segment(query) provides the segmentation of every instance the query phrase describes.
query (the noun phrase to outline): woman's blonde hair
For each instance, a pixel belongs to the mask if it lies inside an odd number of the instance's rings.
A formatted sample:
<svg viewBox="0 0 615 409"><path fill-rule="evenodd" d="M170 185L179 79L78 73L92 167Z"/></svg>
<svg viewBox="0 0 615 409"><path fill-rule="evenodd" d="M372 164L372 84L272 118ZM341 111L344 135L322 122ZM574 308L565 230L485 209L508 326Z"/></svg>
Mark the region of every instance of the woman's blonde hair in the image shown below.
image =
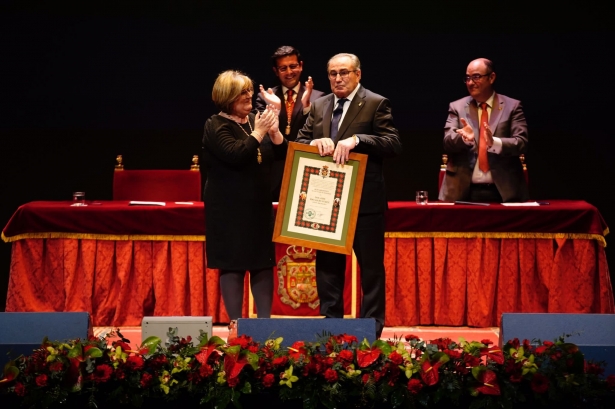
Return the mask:
<svg viewBox="0 0 615 409"><path fill-rule="evenodd" d="M253 90L253 81L247 76L241 72L233 70L227 70L218 75L212 90L212 99L216 106L224 112L230 114L233 102L241 95L244 90Z"/></svg>

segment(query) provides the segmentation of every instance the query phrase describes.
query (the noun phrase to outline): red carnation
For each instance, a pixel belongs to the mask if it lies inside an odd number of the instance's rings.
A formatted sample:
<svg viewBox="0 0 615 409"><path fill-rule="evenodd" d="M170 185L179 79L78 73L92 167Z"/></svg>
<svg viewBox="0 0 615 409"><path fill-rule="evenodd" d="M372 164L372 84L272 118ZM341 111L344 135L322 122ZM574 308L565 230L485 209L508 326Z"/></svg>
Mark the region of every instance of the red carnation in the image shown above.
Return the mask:
<svg viewBox="0 0 615 409"><path fill-rule="evenodd" d="M405 336L405 340L408 342L412 341L413 340L419 340L421 339L417 336L413 334L409 334Z"/></svg>
<svg viewBox="0 0 615 409"><path fill-rule="evenodd" d="M349 363L353 361L354 357L353 353L351 351L347 350L343 350L339 353L339 357L340 359Z"/></svg>
<svg viewBox="0 0 615 409"><path fill-rule="evenodd" d="M287 356L283 356L281 357L275 358L273 361L273 365L276 366L285 366L288 362L288 358Z"/></svg>
<svg viewBox="0 0 615 409"><path fill-rule="evenodd" d="M147 388L150 384L153 378L153 377L151 374L147 373L143 373L142 378L141 376L140 384L143 389Z"/></svg>
<svg viewBox="0 0 615 409"><path fill-rule="evenodd" d="M58 372L62 370L63 368L63 364L61 361L57 361L52 363L49 365L49 371L52 372Z"/></svg>
<svg viewBox="0 0 615 409"><path fill-rule="evenodd" d="M423 385L420 380L413 378L409 380L407 387L410 392L414 395L418 394L423 387Z"/></svg>
<svg viewBox="0 0 615 409"><path fill-rule="evenodd" d="M95 370L91 375L92 381L97 382L95 383L100 383L108 381L111 376L113 372L113 370L109 365L105 364L100 364L102 365L97 366Z"/></svg>
<svg viewBox="0 0 615 409"><path fill-rule="evenodd" d="M131 355L133 356L129 356L126 360L125 365L129 370L140 370L142 369L144 365L144 361L142 357L138 355Z"/></svg>
<svg viewBox="0 0 615 409"><path fill-rule="evenodd" d="M396 365L401 365L403 362L403 358L397 351L393 351L388 357L391 362Z"/></svg>
<svg viewBox="0 0 615 409"><path fill-rule="evenodd" d="M252 341L252 337L245 335L241 335L241 336L230 341L229 344L230 346L239 345L242 349L246 349L248 346Z"/></svg>
<svg viewBox="0 0 615 409"><path fill-rule="evenodd" d="M26 392L26 388L25 387L22 383L18 382L15 383L14 390L15 394L19 396L25 396Z"/></svg>
<svg viewBox="0 0 615 409"><path fill-rule="evenodd" d="M46 374L40 374L42 375L38 375L35 379L36 385L42 387L47 385L47 381L48 379Z"/></svg>
<svg viewBox="0 0 615 409"><path fill-rule="evenodd" d="M548 390L549 386L549 379L541 373L537 372L532 378L531 383L531 387L533 391L540 394L544 393Z"/></svg>
<svg viewBox="0 0 615 409"><path fill-rule="evenodd" d="M338 379L338 375L336 371L332 369L328 369L324 372L324 376L328 383L335 383Z"/></svg>
<svg viewBox="0 0 615 409"><path fill-rule="evenodd" d="M275 381L275 377L273 374L269 373L263 377L263 378L262 382L264 387L268 388L272 386Z"/></svg>
<svg viewBox="0 0 615 409"><path fill-rule="evenodd" d="M487 345L493 344L494 343L490 340L488 339L485 339L481 340L481 343Z"/></svg>

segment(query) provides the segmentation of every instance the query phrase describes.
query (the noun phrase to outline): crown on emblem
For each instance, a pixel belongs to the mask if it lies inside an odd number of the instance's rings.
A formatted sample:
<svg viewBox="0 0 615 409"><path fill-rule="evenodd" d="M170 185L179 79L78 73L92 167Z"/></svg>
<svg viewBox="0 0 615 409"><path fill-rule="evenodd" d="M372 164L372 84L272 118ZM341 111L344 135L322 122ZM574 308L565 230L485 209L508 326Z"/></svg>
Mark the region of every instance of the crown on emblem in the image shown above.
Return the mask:
<svg viewBox="0 0 615 409"><path fill-rule="evenodd" d="M312 248L308 248L303 246L296 246L292 245L287 248L286 253L289 256L295 259L300 258L306 259L310 259L310 260L314 258L314 251Z"/></svg>

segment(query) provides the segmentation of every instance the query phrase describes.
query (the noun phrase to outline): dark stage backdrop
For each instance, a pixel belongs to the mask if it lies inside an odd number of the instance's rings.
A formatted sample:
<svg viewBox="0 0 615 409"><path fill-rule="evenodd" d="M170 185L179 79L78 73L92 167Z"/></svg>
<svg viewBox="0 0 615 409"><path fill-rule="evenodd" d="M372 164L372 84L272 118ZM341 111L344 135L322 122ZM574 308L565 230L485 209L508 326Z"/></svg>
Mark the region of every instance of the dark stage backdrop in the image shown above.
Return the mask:
<svg viewBox="0 0 615 409"><path fill-rule="evenodd" d="M216 112L209 95L217 73L230 68L243 70L259 84L275 85L268 56L282 43L298 47L304 56L304 76L312 75L317 89L329 91L325 67L328 58L339 52L351 52L361 57L364 86L389 98L404 146L404 155L387 162L386 173L389 200L413 200L414 190L427 189L431 198L436 198L443 132L449 102L468 94L462 81L468 61L478 57L488 57L496 62L496 90L523 102L529 128L530 141L527 162L530 170L531 194L533 199L581 199L598 206L608 223L615 226L615 211L611 203L615 145L610 98L614 90L613 67L613 30L607 9L585 7L542 10L516 9L514 3L488 5L457 2L452 5L409 2L393 5L381 0L364 10L359 3L331 2L326 7L301 2L302 8L268 2L213 1L135 2L33 2L0 0L0 195L0 224L4 225L19 205L34 200L68 200L74 190L85 190L88 199L110 199L115 155L123 154L126 168L187 168L193 154L200 154L203 121ZM0 310L4 309L10 260L10 244L0 243ZM614 261L613 251L607 248L609 260Z"/></svg>

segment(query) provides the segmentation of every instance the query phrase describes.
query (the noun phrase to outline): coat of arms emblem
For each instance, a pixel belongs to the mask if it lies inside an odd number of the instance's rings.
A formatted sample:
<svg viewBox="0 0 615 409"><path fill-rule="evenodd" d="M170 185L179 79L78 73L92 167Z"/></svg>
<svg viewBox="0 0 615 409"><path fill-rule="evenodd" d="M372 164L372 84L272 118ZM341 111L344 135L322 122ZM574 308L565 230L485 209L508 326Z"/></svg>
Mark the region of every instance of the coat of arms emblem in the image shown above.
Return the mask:
<svg viewBox="0 0 615 409"><path fill-rule="evenodd" d="M286 251L287 254L279 260L277 267L278 285L278 292L281 302L295 309L299 308L303 303L314 310L320 305L316 286L315 263L315 253L313 249L304 247L294 246L289 246Z"/></svg>

